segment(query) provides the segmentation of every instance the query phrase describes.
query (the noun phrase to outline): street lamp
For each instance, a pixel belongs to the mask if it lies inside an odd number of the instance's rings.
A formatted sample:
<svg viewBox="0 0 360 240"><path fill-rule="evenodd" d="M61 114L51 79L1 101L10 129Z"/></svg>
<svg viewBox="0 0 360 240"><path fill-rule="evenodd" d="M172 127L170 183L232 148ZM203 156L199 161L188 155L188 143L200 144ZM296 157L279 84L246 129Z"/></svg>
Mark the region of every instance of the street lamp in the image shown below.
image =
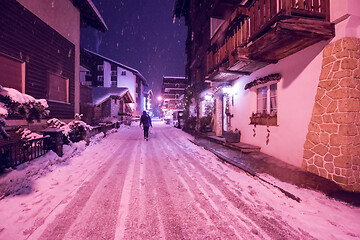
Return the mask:
<svg viewBox="0 0 360 240"><path fill-rule="evenodd" d="M159 96L157 97L158 101L162 101L163 97L162 99L162 96Z"/></svg>

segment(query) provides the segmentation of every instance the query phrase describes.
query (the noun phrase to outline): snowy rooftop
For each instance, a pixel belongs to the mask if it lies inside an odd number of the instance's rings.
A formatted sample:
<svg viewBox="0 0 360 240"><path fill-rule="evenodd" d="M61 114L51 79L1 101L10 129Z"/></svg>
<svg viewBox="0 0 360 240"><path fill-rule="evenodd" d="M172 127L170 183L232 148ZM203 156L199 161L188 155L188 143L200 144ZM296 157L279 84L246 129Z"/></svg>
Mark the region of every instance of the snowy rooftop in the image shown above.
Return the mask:
<svg viewBox="0 0 360 240"><path fill-rule="evenodd" d="M182 77L170 76L163 76L163 79L180 79L187 80L186 77Z"/></svg>
<svg viewBox="0 0 360 240"><path fill-rule="evenodd" d="M93 97L93 103L94 105L98 105L102 103L108 99L109 97L114 96L122 97L126 96L125 98L125 102L128 103L132 103L134 102L133 99L130 94L128 88L111 88L101 87L97 87L92 89Z"/></svg>
<svg viewBox="0 0 360 240"><path fill-rule="evenodd" d="M101 55L97 53L84 48L84 51L99 57L107 61L117 65L120 67L132 72L136 75L140 77L143 82L144 85L147 86L148 86L144 76L137 70L128 66L111 59Z"/></svg>

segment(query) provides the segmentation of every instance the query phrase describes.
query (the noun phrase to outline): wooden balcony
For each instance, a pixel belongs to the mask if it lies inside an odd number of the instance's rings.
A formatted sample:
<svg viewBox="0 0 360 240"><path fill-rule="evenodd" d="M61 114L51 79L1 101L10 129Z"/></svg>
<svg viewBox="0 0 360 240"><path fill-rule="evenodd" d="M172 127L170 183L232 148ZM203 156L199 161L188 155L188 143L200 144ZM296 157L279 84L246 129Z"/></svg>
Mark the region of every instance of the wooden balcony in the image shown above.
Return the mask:
<svg viewBox="0 0 360 240"><path fill-rule="evenodd" d="M223 24L211 40L211 46L207 54L207 78L212 81L222 82L231 81L242 75L247 75L271 63L275 63L279 60L297 52L320 41L329 39L334 37L334 25L329 22L329 0L254 0L248 6L246 11L241 7L236 8L228 19Z"/></svg>

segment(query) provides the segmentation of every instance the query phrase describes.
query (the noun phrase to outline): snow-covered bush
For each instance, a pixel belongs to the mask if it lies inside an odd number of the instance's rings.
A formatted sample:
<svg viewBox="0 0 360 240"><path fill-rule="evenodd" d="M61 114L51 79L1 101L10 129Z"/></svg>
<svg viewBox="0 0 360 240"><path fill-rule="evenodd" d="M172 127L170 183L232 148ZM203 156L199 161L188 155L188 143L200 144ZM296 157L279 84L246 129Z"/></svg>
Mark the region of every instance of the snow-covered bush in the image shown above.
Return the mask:
<svg viewBox="0 0 360 240"><path fill-rule="evenodd" d="M33 132L26 128L20 128L15 132L21 135L21 139L24 140L30 140L40 138L44 137L43 136L37 133Z"/></svg>
<svg viewBox="0 0 360 240"><path fill-rule="evenodd" d="M48 106L46 99L36 99L30 95L24 94L14 89L10 88L2 87L0 84L0 136L4 138L8 138L8 134L6 132L4 128L6 124L5 118L10 114L18 114L29 123L33 123L34 120L40 121L41 118L48 115L49 111L47 110Z"/></svg>
<svg viewBox="0 0 360 240"><path fill-rule="evenodd" d="M89 137L87 136L92 129L92 127L81 120L81 115L77 114L76 113L75 117L76 118L67 124L55 118L50 119L47 123L48 123L49 127L53 127L61 129L64 135L64 143L69 143L69 141L73 142L77 142L81 140L85 140Z"/></svg>

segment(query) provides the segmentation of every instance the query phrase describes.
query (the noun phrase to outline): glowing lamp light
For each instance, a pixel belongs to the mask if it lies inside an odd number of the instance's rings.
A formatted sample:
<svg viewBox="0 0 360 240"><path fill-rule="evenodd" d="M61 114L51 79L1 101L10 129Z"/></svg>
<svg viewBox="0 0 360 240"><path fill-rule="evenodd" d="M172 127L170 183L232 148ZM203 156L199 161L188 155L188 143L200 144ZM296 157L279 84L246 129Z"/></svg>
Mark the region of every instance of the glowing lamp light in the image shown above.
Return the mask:
<svg viewBox="0 0 360 240"><path fill-rule="evenodd" d="M224 87L223 89L222 87L223 93L231 95L231 96L235 94L235 89L232 87Z"/></svg>
<svg viewBox="0 0 360 240"><path fill-rule="evenodd" d="M209 101L212 100L212 96L210 95L205 95L205 100Z"/></svg>
<svg viewBox="0 0 360 240"><path fill-rule="evenodd" d="M160 102L162 100L162 96L158 96L157 98Z"/></svg>

